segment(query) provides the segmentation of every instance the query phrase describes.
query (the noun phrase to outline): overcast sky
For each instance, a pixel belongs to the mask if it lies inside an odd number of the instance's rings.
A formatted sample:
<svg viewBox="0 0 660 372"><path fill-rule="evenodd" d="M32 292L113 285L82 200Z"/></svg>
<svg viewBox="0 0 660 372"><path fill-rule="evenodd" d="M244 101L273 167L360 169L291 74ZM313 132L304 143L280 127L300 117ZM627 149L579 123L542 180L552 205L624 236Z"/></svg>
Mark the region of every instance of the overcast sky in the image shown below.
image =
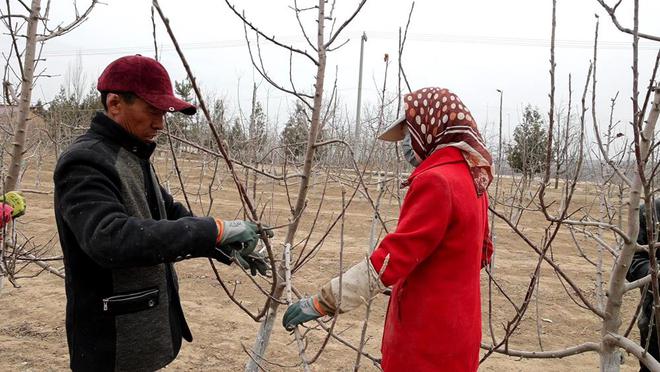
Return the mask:
<svg viewBox="0 0 660 372"><path fill-rule="evenodd" d="M428 86L446 87L457 93L470 108L481 126L496 122L499 98L497 88L504 91L504 123L512 126L517 123L523 105L529 103L539 107L545 114L549 106L549 48L552 0L474 0L452 1L417 0L415 6L403 61L412 89ZM161 4L205 93L225 98L233 108L249 104L250 88L253 81L260 85L258 98L267 103L270 117L282 119L290 110L293 102L282 93L270 87L254 71L250 62L241 22L221 0L199 0L191 1L161 0ZM568 73L573 75L574 104L578 102L591 57L596 14L600 15L600 44L598 58L598 108L600 120L606 120L610 98L620 91L615 118L627 123L631 115L631 91L632 37L617 31L596 0L558 0L556 61L557 65L557 102L566 104L568 94ZM72 33L48 42L44 50L46 61L42 65L53 78L41 79L35 89L33 98L48 102L57 91L68 67L80 60L89 84L93 83L106 65L122 55L139 53L154 56L150 14L150 0L107 0L107 5L98 5L88 21ZM369 38L365 46L363 97L364 105L375 104L384 73L383 55L389 53L392 63L389 68L388 85L394 91L396 84L396 61L398 28L405 25L411 1L369 0L354 21L345 31L339 41L351 40L344 46L328 56L326 87L331 87L337 70L337 84L345 109L354 112L356 99L360 36L364 30ZM289 7L294 1L234 0L236 6L267 34L305 48L295 17ZM157 37L163 63L173 78L179 80L186 76L161 23L157 19ZM641 0L640 31L660 36L660 1ZM266 67L279 82L288 83L288 53L263 46ZM639 56L642 87L646 86L659 43L643 42ZM315 68L305 59L294 59L294 79L298 87L312 89ZM71 0L52 0L52 23L69 19L72 13ZM358 0L338 0L335 14L340 22L357 6ZM631 0L624 0L619 15L621 23L632 28ZM313 12L308 12L306 24L314 36ZM301 7L312 5L314 1L298 0ZM10 40L3 34L3 48ZM80 9L88 2L78 0Z"/></svg>

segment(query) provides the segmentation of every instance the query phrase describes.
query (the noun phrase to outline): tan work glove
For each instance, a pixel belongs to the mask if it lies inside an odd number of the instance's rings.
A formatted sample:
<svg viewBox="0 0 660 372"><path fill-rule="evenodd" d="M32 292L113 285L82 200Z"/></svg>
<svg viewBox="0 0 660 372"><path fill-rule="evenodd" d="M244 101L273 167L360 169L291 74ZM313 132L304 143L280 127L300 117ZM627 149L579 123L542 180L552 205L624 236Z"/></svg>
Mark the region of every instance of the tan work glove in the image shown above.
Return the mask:
<svg viewBox="0 0 660 372"><path fill-rule="evenodd" d="M319 295L319 302L320 306L325 313L331 316L337 313L342 313L350 311L358 307L362 304L366 304L371 298L380 293L383 293L387 288L381 281L378 274L367 257L359 263L353 266L342 275L341 292L341 303L339 300L339 277L335 277L328 283L322 287Z"/></svg>
<svg viewBox="0 0 660 372"><path fill-rule="evenodd" d="M350 311L369 301L375 295L383 292L387 289L380 280L369 259L367 257L352 267L342 275L341 286L341 301L339 301L339 277L334 278L323 286L318 294L310 298L305 298L289 306L283 317L283 325L287 330L291 330L297 325L326 315L333 316L338 313L342 313Z"/></svg>

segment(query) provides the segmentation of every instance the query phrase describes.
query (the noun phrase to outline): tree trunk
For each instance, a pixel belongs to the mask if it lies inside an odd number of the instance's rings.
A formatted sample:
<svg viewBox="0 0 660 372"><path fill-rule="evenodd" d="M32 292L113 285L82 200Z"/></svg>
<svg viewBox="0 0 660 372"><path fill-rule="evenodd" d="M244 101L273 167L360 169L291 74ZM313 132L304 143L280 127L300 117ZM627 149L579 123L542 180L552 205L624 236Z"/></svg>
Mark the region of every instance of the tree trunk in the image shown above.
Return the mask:
<svg viewBox="0 0 660 372"><path fill-rule="evenodd" d="M1 296L4 282L4 278L6 274L6 271L3 258L4 256L4 251L6 246L4 242L5 241L0 240L0 294ZM0 239L4 238L0 234Z"/></svg>
<svg viewBox="0 0 660 372"><path fill-rule="evenodd" d="M37 39L36 35L40 11L40 0L32 0L29 18L27 28L27 35L25 55L23 66L24 71L22 79L20 99L18 107L19 111L17 121L15 125L14 138L12 156L7 177L5 181L4 188L5 192L17 189L23 158L26 139L26 133L30 109L32 88L34 75L35 63L36 43Z"/></svg>
<svg viewBox="0 0 660 372"><path fill-rule="evenodd" d="M605 342L601 345L600 364L600 372L616 372L620 371L621 357L620 351L618 350L618 346L610 342Z"/></svg>
<svg viewBox="0 0 660 372"><path fill-rule="evenodd" d="M317 33L318 61L313 109L311 123L305 155L304 165L292 222L288 229L285 244L292 244L300 221L299 217L305 206L315 151L315 145L321 124L321 113L324 84L324 77L326 61L326 54L324 36L324 28L325 14L324 10L325 0L319 0L318 11L318 26ZM260 360L264 355L268 344L279 305L277 301L272 301L267 315L261 325L252 350L253 358L249 358L246 368L246 372L257 372L259 368L254 360ZM281 298L286 284L284 276L285 271L284 259L273 273L278 276L278 285L274 294L274 298Z"/></svg>
<svg viewBox="0 0 660 372"><path fill-rule="evenodd" d="M621 309L624 292L625 276L636 249L636 240L639 230L639 205L641 197L642 181L637 170L630 189L628 213L627 218L628 222L627 233L631 240L625 244L615 264L611 273L604 319L601 334L603 338L600 355L601 371L606 372L618 372L620 368L620 357L618 347L607 337L612 334L617 334L621 323ZM652 138L660 110L660 90L656 90L654 96L651 110L648 116L646 127L640 135L640 159L646 158L650 148L650 138Z"/></svg>
<svg viewBox="0 0 660 372"><path fill-rule="evenodd" d="M258 159L259 146L257 146L258 138L258 133L256 133L256 108L257 102L256 98L257 88L256 83L253 83L252 102L251 113L249 127L249 145L252 149L252 153L250 155L252 164L255 168L259 168L257 163ZM256 193L257 179L258 175L256 171L253 171L252 198L256 201ZM246 184L249 184L249 170L246 170ZM250 189L247 186L246 191Z"/></svg>

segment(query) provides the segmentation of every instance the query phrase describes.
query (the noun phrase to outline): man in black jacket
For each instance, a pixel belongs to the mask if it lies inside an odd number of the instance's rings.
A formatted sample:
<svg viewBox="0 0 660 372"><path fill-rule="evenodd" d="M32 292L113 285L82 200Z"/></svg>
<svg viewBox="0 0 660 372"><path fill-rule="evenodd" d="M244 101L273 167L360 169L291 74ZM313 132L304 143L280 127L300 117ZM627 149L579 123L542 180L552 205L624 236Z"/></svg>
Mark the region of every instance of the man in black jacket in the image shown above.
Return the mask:
<svg viewBox="0 0 660 372"><path fill-rule="evenodd" d="M163 130L164 113L177 111L191 115L197 108L174 96L169 76L161 64L153 59L137 55L120 58L109 65L99 78L97 87L100 91L105 111L94 116L89 130L75 141L59 158L54 174L55 192L55 215L64 257L67 295L66 324L71 366L72 370L117 371L150 371L164 367L176 357L183 339L193 340L180 304L177 279L172 262L195 257L213 257L229 265L234 259L247 268L264 273L267 267L264 256L253 252L259 237L256 225L247 221L224 221L210 217L194 217L159 184L150 161L158 131Z"/></svg>
<svg viewBox="0 0 660 372"><path fill-rule="evenodd" d="M651 287L649 284L647 291L643 293L642 306L637 323L640 333L640 343L642 347L646 347L646 341L649 340L648 351L656 360L660 360L660 354L657 342L657 328L654 322L651 328L651 334L649 338L649 325L651 324L653 315L653 297ZM646 250L636 252L633 257L626 279L630 282L646 277L650 272L650 261L648 252ZM646 210L645 205L641 205L639 213L639 231L637 239L638 244L644 246L648 246L648 240L646 218ZM660 217L660 199L655 199L655 216L654 221L658 221ZM640 362L640 371L645 372L649 371L644 364ZM660 249L656 249L656 256L660 263ZM659 234L656 228L656 236ZM660 241L660 235L657 240Z"/></svg>

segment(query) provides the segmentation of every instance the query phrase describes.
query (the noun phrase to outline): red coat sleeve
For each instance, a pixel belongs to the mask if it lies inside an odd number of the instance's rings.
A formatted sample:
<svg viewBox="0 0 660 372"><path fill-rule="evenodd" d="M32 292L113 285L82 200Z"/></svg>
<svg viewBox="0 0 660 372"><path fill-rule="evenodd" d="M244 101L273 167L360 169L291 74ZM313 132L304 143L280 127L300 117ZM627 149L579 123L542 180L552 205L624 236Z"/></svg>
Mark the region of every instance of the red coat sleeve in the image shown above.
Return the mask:
<svg viewBox="0 0 660 372"><path fill-rule="evenodd" d="M405 198L402 207L396 231L386 235L378 247L372 254L370 258L372 264L377 273L380 273L386 258L389 254L388 263L381 277L381 281L385 286L389 286L408 276L410 272L436 249L445 236L452 212L452 202L451 191L447 182L441 174L426 172L415 177Z"/></svg>

